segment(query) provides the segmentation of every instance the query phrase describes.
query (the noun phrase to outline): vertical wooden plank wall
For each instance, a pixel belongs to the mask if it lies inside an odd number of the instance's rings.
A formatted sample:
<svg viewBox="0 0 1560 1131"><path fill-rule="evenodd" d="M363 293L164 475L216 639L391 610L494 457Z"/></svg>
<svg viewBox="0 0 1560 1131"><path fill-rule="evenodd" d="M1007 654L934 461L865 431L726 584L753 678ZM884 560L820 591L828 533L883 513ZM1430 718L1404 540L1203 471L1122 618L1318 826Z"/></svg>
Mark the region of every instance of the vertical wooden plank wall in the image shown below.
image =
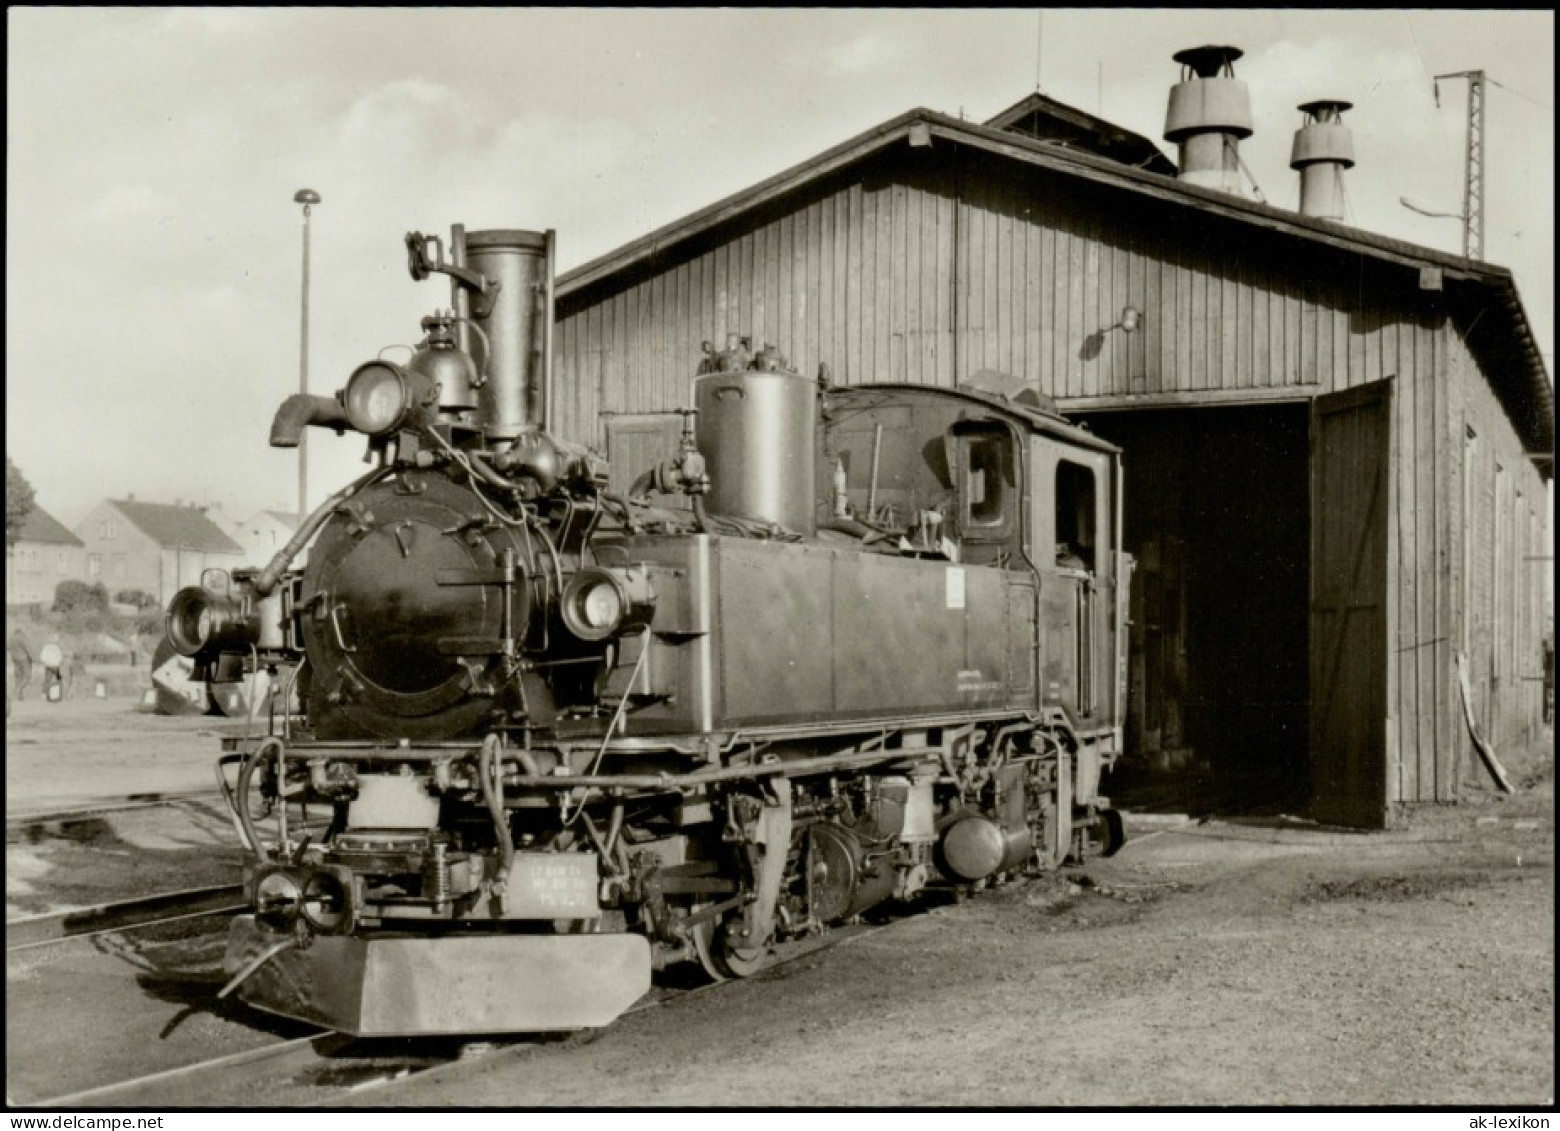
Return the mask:
<svg viewBox="0 0 1560 1131"><path fill-rule="evenodd" d="M838 384L891 381L951 386L986 368L1016 375L1045 393L1064 398L1162 392L1260 389L1303 383L1331 390L1380 376L1380 349L1327 350L1357 338L1345 310L1321 308L1295 273L1307 263L1260 231L1213 239L1183 211L1007 174L984 177L934 169L918 179L849 182L597 299L564 304L560 323L555 424L567 436L600 443L599 412L655 412L684 404L703 342L739 332L774 344L809 376L824 362ZM1130 336L1117 325L1128 304L1142 312L1140 328Z"/></svg>
<svg viewBox="0 0 1560 1131"><path fill-rule="evenodd" d="M1455 528L1457 557L1467 562L1470 570L1465 634L1469 672L1478 722L1497 747L1518 747L1538 740L1541 727L1541 685L1531 678L1541 673L1542 587L1551 563L1539 559L1543 553L1543 508L1548 491L1479 367L1460 337L1450 329L1446 336L1460 434L1474 433L1474 441L1456 447L1455 483L1467 485L1475 512ZM1464 775L1482 776L1483 770L1473 762L1465 730L1459 727L1457 757L1469 759L1461 768Z"/></svg>

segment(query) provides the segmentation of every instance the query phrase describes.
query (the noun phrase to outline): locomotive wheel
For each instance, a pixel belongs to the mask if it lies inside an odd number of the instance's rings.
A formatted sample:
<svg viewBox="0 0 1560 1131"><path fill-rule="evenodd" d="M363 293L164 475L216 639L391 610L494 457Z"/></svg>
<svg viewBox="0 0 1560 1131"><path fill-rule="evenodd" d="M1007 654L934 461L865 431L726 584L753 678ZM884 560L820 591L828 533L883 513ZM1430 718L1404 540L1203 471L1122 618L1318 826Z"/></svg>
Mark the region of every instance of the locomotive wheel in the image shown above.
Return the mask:
<svg viewBox="0 0 1560 1131"><path fill-rule="evenodd" d="M736 945L728 930L728 923L708 919L692 928L691 935L701 969L715 982L751 977L768 967L772 949L767 945L752 947Z"/></svg>
<svg viewBox="0 0 1560 1131"><path fill-rule="evenodd" d="M739 946L723 931L713 954L717 966L723 970L728 978L747 978L759 973L768 966L772 949L767 945L752 947Z"/></svg>
<svg viewBox="0 0 1560 1131"><path fill-rule="evenodd" d="M1117 809L1108 808L1101 811L1101 825L1105 842L1101 854L1104 858L1112 856L1126 844L1126 837L1123 817Z"/></svg>
<svg viewBox="0 0 1560 1131"><path fill-rule="evenodd" d="M690 932L700 967L713 982L722 982L731 977L726 971L723 964L717 961L716 955L721 948L717 938L717 932L720 925L716 920L707 920L694 926ZM693 911L699 911L705 904L695 905Z"/></svg>

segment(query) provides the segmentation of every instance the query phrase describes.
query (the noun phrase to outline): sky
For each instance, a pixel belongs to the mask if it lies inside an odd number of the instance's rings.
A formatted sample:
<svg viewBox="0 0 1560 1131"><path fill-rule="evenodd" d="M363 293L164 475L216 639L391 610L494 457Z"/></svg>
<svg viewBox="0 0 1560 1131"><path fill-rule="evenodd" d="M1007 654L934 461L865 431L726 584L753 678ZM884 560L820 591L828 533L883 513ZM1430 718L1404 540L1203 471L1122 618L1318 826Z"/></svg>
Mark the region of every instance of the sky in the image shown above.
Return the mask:
<svg viewBox="0 0 1560 1131"><path fill-rule="evenodd" d="M1160 142L1168 88L1179 78L1174 51L1211 42L1241 46L1256 130L1241 153L1269 204L1296 207L1297 176L1286 166L1300 102L1323 96L1348 100L1358 163L1346 180L1351 224L1444 251L1461 252L1461 223L1408 211L1399 197L1454 215L1461 209L1467 84L1443 81L1438 108L1430 76L1482 68L1496 84L1486 92L1486 260L1513 269L1545 361L1553 371L1554 153L1554 13L1542 11L1021 9L87 9L8 8L6 446L48 511L71 526L104 496L220 504L228 519L297 506L296 456L265 445L274 407L299 387L302 218L293 193L308 186L323 197L312 217L310 392L332 394L356 366L391 345L416 342L420 315L449 301L443 281L414 284L405 271L404 232L491 227L557 229L560 271L587 261L917 106L983 122L1036 89ZM308 449L311 506L361 471L362 442L316 432Z"/></svg>

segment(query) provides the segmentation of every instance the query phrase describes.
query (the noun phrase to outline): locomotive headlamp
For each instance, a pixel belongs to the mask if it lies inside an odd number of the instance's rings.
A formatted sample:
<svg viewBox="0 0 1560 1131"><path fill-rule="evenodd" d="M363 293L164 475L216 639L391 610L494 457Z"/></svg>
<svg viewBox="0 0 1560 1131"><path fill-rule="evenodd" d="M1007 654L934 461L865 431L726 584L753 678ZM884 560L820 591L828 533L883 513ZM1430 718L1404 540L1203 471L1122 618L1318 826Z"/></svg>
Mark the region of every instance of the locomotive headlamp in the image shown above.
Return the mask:
<svg viewBox="0 0 1560 1131"><path fill-rule="evenodd" d="M310 874L303 885L300 903L301 916L316 930L324 934L343 933L351 928L353 916L350 882L334 871L320 870Z"/></svg>
<svg viewBox="0 0 1560 1131"><path fill-rule="evenodd" d="M258 627L242 599L199 586L191 586L179 591L170 604L166 619L169 640L180 655L193 658L225 650L246 650L258 640Z"/></svg>
<svg viewBox="0 0 1560 1131"><path fill-rule="evenodd" d="M592 642L602 640L613 634L622 624L629 605L629 598L621 581L609 570L588 567L576 574L566 586L561 605L562 615L566 628L579 639Z"/></svg>
<svg viewBox="0 0 1560 1131"><path fill-rule="evenodd" d="M353 428L372 437L382 436L396 430L406 419L412 406L411 389L404 371L392 363L377 360L366 363L353 372L344 389L342 398L347 417Z"/></svg>
<svg viewBox="0 0 1560 1131"><path fill-rule="evenodd" d="M303 890L298 881L291 872L278 870L265 874L256 882L254 904L258 914L274 918L286 918L296 914L303 902Z"/></svg>
<svg viewBox="0 0 1560 1131"><path fill-rule="evenodd" d="M561 613L566 629L580 640L594 642L608 638L629 624L645 623L653 609L654 595L645 576L632 570L620 571L588 566L576 573L566 586L561 603Z"/></svg>

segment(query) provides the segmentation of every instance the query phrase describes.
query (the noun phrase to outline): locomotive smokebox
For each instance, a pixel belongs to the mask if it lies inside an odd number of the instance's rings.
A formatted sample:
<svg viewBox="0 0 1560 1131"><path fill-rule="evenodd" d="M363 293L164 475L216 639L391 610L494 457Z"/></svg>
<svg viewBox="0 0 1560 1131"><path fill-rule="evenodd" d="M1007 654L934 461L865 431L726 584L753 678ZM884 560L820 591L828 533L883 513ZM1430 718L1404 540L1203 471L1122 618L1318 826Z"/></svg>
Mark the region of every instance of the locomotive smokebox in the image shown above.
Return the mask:
<svg viewBox="0 0 1560 1131"><path fill-rule="evenodd" d="M762 351L752 362L758 368L708 373L695 380L698 448L706 459L711 485L707 504L712 513L777 524L808 537L815 533L814 491L817 396L817 384L789 369L770 351ZM729 360L733 350L717 356Z"/></svg>
<svg viewBox="0 0 1560 1131"><path fill-rule="evenodd" d="M489 230L464 233L464 249L457 248L456 259L497 286L489 295L472 297L470 319L482 332L469 345L479 373L486 375L478 397L478 422L483 425L489 441L502 445L529 428L544 428L549 407L552 327L553 234L518 230Z"/></svg>

